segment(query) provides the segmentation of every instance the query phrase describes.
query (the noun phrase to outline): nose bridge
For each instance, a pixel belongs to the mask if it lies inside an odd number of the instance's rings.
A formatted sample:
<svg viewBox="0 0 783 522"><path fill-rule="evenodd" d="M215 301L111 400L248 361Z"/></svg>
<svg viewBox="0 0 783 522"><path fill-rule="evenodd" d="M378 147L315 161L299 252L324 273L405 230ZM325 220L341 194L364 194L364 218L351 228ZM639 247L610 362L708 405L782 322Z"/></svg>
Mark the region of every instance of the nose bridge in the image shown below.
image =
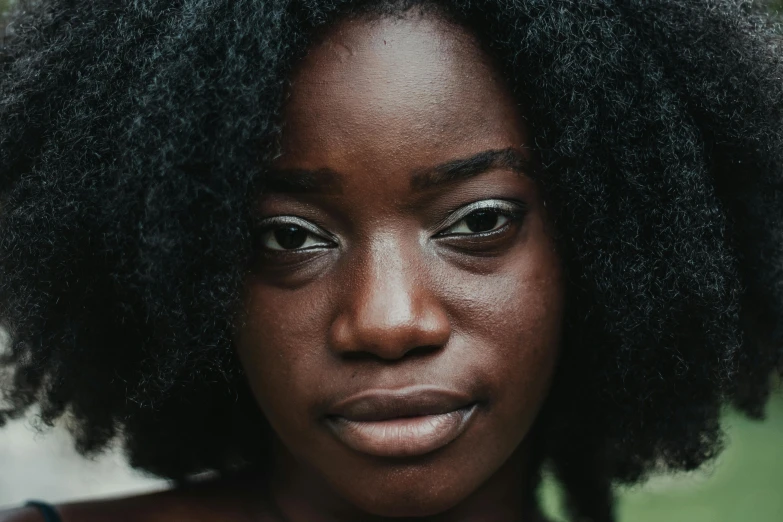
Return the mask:
<svg viewBox="0 0 783 522"><path fill-rule="evenodd" d="M412 257L405 255L405 246L390 237L380 241L370 249L371 253L366 272L362 275L359 311L363 314L359 317L369 326L374 325L378 327L399 328L412 325L421 311L416 309L423 304L417 301L422 297L419 293L422 273L418 277L415 269L418 264Z"/></svg>
<svg viewBox="0 0 783 522"><path fill-rule="evenodd" d="M352 263L350 280L345 289L345 302L333 326L334 333L333 344L337 350L347 353L368 352L385 359L399 358L412 349L419 347L433 347L445 344L450 334L449 320L441 308L436 295L427 283L428 279L418 245L414 245L389 234L374 239Z"/></svg>

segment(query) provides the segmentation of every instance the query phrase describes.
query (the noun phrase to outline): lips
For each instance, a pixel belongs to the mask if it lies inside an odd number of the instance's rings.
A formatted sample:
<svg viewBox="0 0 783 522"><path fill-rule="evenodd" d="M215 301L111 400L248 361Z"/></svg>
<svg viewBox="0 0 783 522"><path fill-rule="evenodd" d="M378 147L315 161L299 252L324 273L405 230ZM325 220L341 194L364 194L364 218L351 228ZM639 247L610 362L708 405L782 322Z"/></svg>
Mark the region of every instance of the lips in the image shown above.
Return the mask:
<svg viewBox="0 0 783 522"><path fill-rule="evenodd" d="M468 395L451 390L427 386L420 386L395 390L370 390L350 397L333 406L326 418L326 423L337 438L354 450L371 455L389 457L406 457L426 454L444 446L460 436L468 426L476 410L477 402Z"/></svg>

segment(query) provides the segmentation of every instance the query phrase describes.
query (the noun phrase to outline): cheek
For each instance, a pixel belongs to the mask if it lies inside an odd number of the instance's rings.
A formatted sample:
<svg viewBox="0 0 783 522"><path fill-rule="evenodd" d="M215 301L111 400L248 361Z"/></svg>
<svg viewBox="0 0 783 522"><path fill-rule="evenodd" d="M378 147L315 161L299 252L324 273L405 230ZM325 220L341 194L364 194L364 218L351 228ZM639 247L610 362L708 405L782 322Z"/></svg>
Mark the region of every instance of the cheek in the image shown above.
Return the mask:
<svg viewBox="0 0 783 522"><path fill-rule="evenodd" d="M322 352L325 348L323 334L328 323L327 315L329 298L327 290L311 289L304 291L293 291L276 288L250 282L245 307L247 317L245 325L237 334L237 351L251 388L260 406L273 426L281 428L280 424L296 422L296 416L287 413L300 412L312 403L312 398L323 384L323 373L314 370L323 365ZM316 381L312 376L320 376Z"/></svg>
<svg viewBox="0 0 783 522"><path fill-rule="evenodd" d="M501 352L505 362L500 371L507 385L500 400L506 399L511 404L516 404L518 412L536 413L548 390L560 348L562 315L562 300L560 290L561 284L559 278L543 278L541 279L523 279L513 286L516 299L506 307L502 323L495 332L499 337L504 335L511 340L511 344L506 344ZM498 338L495 344L500 346L502 341Z"/></svg>
<svg viewBox="0 0 783 522"><path fill-rule="evenodd" d="M497 426L500 431L514 430L517 434L526 432L548 391L560 348L564 297L564 290L559 261L548 241L542 241L538 249L527 243L518 255L512 256L492 275L464 279L449 292L455 330L469 340L465 345L486 348L480 356L486 379L493 385L494 407L505 424Z"/></svg>

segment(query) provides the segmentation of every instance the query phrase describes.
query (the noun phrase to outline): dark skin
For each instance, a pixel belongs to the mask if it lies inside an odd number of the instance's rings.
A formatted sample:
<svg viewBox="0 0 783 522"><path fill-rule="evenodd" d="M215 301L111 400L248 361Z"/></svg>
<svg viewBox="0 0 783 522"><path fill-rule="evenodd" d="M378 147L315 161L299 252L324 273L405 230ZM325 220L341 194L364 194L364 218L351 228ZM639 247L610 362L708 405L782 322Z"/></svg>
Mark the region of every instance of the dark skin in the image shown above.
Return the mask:
<svg viewBox="0 0 783 522"><path fill-rule="evenodd" d="M277 434L276 458L268 485L247 481L229 486L220 482L203 487L198 494L176 491L111 502L62 506L64 520L97 520L109 516L130 520L171 520L368 521L410 517L443 522L540 520L534 505L525 505L527 447L526 438L548 391L560 344L564 297L561 269L538 188L531 178L530 137L517 102L471 34L433 14L392 19L343 20L323 34L294 73L285 109L281 149L269 185L258 205L258 259L246 287L244 320L236 329L236 348L256 398ZM467 428L448 444L426 454L407 457L369 455L351 448L336 438L324 421L330 404L365 390L396 389L429 384L459 391L477 404ZM28 510L5 520L38 520L40 516Z"/></svg>

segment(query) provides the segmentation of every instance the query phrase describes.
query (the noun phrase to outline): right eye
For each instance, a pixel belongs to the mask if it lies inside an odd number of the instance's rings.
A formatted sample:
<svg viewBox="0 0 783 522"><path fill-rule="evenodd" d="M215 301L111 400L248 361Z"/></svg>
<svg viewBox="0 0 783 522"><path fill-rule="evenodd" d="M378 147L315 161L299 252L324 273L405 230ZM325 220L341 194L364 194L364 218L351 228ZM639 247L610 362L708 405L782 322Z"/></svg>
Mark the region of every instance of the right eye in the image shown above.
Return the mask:
<svg viewBox="0 0 783 522"><path fill-rule="evenodd" d="M333 242L323 237L325 234L316 226L304 220L291 216L279 216L264 220L259 227L260 231L256 241L257 247L268 251L299 251L330 247L335 246Z"/></svg>

